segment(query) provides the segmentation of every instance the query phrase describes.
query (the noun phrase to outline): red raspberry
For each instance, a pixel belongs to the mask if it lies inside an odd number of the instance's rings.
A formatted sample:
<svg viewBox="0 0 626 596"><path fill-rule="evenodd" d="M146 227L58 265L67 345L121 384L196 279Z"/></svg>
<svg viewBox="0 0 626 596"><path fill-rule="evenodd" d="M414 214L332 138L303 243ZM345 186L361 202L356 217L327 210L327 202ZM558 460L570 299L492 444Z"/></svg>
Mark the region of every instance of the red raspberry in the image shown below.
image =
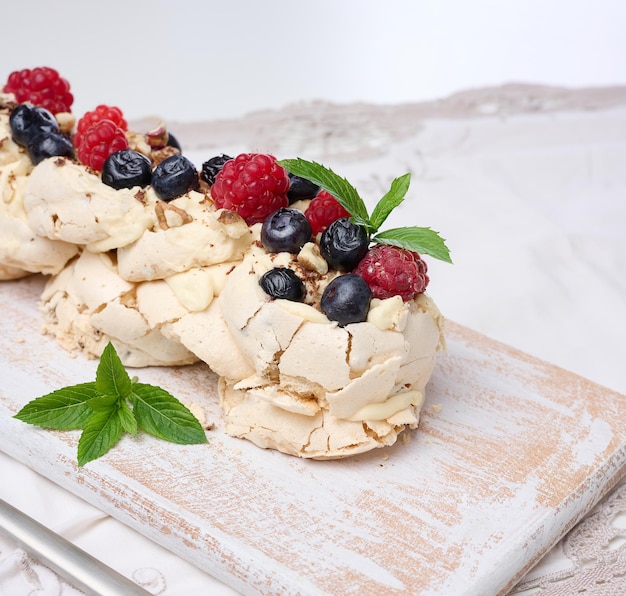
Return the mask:
<svg viewBox="0 0 626 596"><path fill-rule="evenodd" d="M359 263L353 272L362 276L370 287L374 298L385 299L399 294L405 302L413 299L419 294L424 292L429 282L426 264L417 253L390 245L378 244L370 248L365 256Z"/></svg>
<svg viewBox="0 0 626 596"><path fill-rule="evenodd" d="M101 171L104 163L108 156L118 151L128 148L128 142L124 131L113 122L109 120L104 119L90 127L83 136L80 144L77 148L77 156L82 163L98 171Z"/></svg>
<svg viewBox="0 0 626 596"><path fill-rule="evenodd" d="M289 178L287 173L276 161L274 156L266 154L250 154L244 153L226 162L215 178L215 182L211 187L211 194L217 208L235 211L250 225L261 222L270 214L282 207L287 207L289 203L287 195L289 188Z"/></svg>
<svg viewBox="0 0 626 596"><path fill-rule="evenodd" d="M92 111L87 112L77 121L76 132L73 140L76 147L80 145L82 141L82 137L89 128L98 122L104 119L112 121L116 126L124 131L128 131L128 126L121 109L117 107L100 104Z"/></svg>
<svg viewBox="0 0 626 596"><path fill-rule="evenodd" d="M338 219L346 217L350 217L350 213L344 209L336 199L331 194L324 190L320 190L316 196L311 201L305 212L305 215L311 225L313 236L324 231L332 222Z"/></svg>
<svg viewBox="0 0 626 596"><path fill-rule="evenodd" d="M19 103L29 102L35 105L43 107L54 114L61 112L71 112L71 106L74 99L70 91L70 83L65 79L60 77L58 71L49 67L38 67L31 70L27 69L11 72L3 89L4 93L13 93Z"/></svg>

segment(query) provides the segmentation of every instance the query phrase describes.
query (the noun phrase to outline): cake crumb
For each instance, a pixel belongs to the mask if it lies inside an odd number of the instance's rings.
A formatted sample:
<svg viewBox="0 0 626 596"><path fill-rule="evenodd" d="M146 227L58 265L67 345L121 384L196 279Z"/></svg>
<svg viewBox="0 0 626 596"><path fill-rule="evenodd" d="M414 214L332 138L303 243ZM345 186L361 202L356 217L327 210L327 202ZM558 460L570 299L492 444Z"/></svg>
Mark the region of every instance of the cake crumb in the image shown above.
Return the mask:
<svg viewBox="0 0 626 596"><path fill-rule="evenodd" d="M433 413L439 413L442 411L443 407L443 405L441 404L435 404L430 407L430 411Z"/></svg>

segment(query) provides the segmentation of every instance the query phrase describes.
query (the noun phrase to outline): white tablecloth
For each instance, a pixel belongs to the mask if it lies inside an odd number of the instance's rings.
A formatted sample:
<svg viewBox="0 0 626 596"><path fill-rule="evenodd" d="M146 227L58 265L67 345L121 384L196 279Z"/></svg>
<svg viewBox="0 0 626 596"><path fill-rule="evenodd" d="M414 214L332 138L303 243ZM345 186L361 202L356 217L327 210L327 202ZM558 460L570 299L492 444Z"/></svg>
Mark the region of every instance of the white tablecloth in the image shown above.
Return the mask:
<svg viewBox="0 0 626 596"><path fill-rule="evenodd" d="M626 189L626 88L570 91L520 86L464 93L438 103L389 107L363 105L337 106L319 103L292 106L280 112L257 113L237 121L171 126L196 164L220 152L269 151L280 157L303 157L322 161L355 183L370 205L382 195L392 178L410 170L413 182L407 200L390 218L389 225L405 225L406 221L436 229L447 239L455 265L430 261L430 293L449 318L626 395ZM156 594L229 594L232 590L0 452L0 496ZM521 583L527 593L570 594L574 585L599 594L625 594L622 511L626 512L626 487L606 497L596 512L570 533ZM79 592L0 535L0 594L73 594Z"/></svg>

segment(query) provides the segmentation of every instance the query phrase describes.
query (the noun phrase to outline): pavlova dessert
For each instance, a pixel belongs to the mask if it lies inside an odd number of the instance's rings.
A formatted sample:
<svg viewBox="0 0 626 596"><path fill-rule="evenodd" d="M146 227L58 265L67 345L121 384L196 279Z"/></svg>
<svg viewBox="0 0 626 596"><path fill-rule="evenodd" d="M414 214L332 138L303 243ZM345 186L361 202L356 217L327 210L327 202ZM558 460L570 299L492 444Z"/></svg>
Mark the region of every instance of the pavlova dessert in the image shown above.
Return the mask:
<svg viewBox="0 0 626 596"><path fill-rule="evenodd" d="M409 189L409 174L396 179L370 215L355 188L324 165L299 159L278 160L265 152L213 156L197 168L184 156L178 143L163 126L143 134L130 131L119 108L100 105L67 130L67 102L57 111L45 108L24 91L35 78L33 71L22 71L9 77L0 115L0 189L3 199L0 216L19 220L24 240L0 239L0 269L5 280L37 271L51 276L41 298L45 331L55 336L64 348L98 358L110 341L125 366L182 365L203 360L219 377L219 393L227 433L295 456L320 459L342 458L394 443L402 429L416 428L437 352L444 347L443 318L426 291L429 281L423 254L450 261L448 250L438 234L427 228L409 227L381 231L381 226ZM42 257L22 259L27 237L48 247L36 254L51 256L44 267ZM39 69L43 81L69 90L52 69Z"/></svg>

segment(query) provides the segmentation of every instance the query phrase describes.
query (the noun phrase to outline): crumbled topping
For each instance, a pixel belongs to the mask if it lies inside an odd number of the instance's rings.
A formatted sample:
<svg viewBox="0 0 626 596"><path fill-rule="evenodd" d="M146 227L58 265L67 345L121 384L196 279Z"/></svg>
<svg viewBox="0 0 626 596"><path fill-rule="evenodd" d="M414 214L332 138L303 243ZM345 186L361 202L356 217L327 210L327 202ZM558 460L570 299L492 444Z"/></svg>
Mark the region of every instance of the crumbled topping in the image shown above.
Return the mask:
<svg viewBox="0 0 626 596"><path fill-rule="evenodd" d="M192 222L193 218L189 213L173 204L160 201L155 204L155 210L158 224L161 229L166 230L172 227L178 227Z"/></svg>
<svg viewBox="0 0 626 596"><path fill-rule="evenodd" d="M298 263L308 270L317 272L321 275L324 275L328 273L328 264L322 256L318 245L312 242L308 242L302 248L297 257Z"/></svg>

